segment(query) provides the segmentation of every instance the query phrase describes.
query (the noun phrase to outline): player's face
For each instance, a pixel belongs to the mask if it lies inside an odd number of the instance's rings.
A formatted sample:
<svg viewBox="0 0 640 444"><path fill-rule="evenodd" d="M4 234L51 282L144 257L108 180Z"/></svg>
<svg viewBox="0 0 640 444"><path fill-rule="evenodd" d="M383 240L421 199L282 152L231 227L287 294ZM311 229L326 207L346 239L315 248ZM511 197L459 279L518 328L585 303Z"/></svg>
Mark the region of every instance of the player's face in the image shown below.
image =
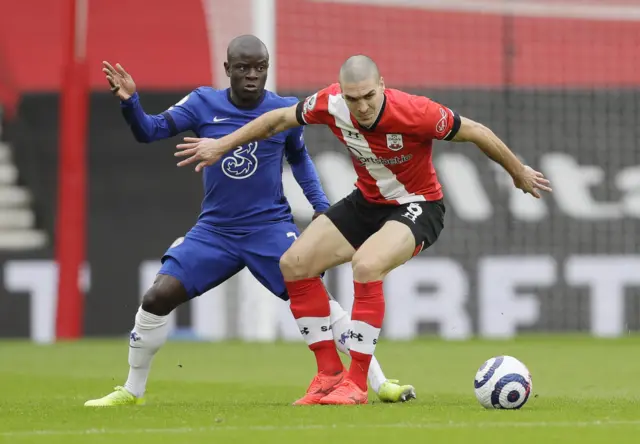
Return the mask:
<svg viewBox="0 0 640 444"><path fill-rule="evenodd" d="M234 95L244 102L250 102L258 99L262 94L264 90L267 77L269 62L268 57L264 54L261 53L252 55L241 55L236 57L232 57L225 65L230 82Z"/></svg>
<svg viewBox="0 0 640 444"><path fill-rule="evenodd" d="M381 78L379 79L371 79L356 83L345 83L341 84L341 88L343 96L351 113L361 125L368 126L372 125L376 119L384 98L384 84Z"/></svg>

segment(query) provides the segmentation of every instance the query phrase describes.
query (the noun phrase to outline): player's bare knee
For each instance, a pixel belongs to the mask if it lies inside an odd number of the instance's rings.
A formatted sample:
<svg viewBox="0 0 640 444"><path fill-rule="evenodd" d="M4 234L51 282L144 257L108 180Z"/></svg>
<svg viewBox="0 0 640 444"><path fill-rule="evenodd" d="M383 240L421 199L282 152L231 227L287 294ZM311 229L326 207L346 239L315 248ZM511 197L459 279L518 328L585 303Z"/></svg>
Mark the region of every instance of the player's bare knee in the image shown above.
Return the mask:
<svg viewBox="0 0 640 444"><path fill-rule="evenodd" d="M303 259L300 255L296 253L295 249L290 249L282 256L279 263L280 265L280 269L285 281L294 281L311 277L309 267L307 261Z"/></svg>
<svg viewBox="0 0 640 444"><path fill-rule="evenodd" d="M186 291L180 282L176 278L169 276L159 275L153 285L148 289L143 298L142 303L142 309L152 314L159 316L165 316L172 312L179 305L188 300L188 296Z"/></svg>
<svg viewBox="0 0 640 444"><path fill-rule="evenodd" d="M161 289L154 285L148 289L143 298L142 303L142 309L152 314L159 316L164 316L169 314L177 305L172 302L172 294Z"/></svg>
<svg viewBox="0 0 640 444"><path fill-rule="evenodd" d="M384 277L385 271L383 261L374 256L366 256L362 254L356 253L353 258L352 263L352 267L354 279L357 282L365 283L380 280Z"/></svg>

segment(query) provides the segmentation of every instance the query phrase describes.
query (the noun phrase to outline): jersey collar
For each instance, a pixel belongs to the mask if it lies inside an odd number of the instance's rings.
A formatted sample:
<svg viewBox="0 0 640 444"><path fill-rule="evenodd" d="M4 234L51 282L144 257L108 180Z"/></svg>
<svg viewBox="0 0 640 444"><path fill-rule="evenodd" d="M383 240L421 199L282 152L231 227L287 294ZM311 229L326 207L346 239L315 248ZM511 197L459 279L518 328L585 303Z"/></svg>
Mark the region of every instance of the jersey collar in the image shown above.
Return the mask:
<svg viewBox="0 0 640 444"><path fill-rule="evenodd" d="M356 120L356 122L361 129L368 131L374 131L379 123L382 117L385 110L386 104L386 93L385 95L383 91L383 101L381 107L379 111L376 119L371 126L367 127L362 125Z"/></svg>
<svg viewBox="0 0 640 444"><path fill-rule="evenodd" d="M242 106L238 105L232 101L231 96L231 89L227 87L226 94L227 98L230 104L238 109L247 110L251 110L255 109L261 105L264 100L266 96L266 89L265 89L260 97L253 106Z"/></svg>

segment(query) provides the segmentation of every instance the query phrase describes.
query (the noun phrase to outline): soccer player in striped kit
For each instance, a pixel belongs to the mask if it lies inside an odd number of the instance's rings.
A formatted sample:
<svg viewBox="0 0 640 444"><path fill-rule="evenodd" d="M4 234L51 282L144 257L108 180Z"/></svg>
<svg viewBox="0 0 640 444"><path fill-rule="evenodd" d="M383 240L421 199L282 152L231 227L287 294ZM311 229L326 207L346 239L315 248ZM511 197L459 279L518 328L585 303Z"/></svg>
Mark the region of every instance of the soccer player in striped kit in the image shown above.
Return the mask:
<svg viewBox="0 0 640 444"><path fill-rule="evenodd" d="M218 139L186 138L175 156L187 157L179 166L196 163L197 171L213 163L235 146L255 140L260 140L294 127L311 124L325 124L348 149L357 175L356 190L315 220L281 258L280 265L291 300L291 309L318 363L318 371L304 397L294 403L299 405L320 404L367 404L367 374L382 326L385 308L383 280L388 273L434 243L444 226L443 193L432 162L432 141L472 142L511 175L516 187L539 198L539 190L551 192L550 183L542 174L523 164L491 130L430 99L386 87L376 64L368 56L356 55L346 60L339 73L339 83L331 85L293 106L269 112L227 136ZM348 372L344 371L329 329L330 313L326 290L319 275L325 270L352 261L355 297L352 313L351 354L352 361Z"/></svg>

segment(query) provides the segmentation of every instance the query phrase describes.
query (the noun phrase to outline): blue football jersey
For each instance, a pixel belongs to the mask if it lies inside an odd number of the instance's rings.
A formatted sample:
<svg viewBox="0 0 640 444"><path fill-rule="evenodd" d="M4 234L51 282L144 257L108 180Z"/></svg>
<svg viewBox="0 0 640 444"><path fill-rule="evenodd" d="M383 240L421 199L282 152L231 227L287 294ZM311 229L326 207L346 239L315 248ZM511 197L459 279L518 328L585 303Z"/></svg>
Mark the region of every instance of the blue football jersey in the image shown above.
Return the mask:
<svg viewBox="0 0 640 444"><path fill-rule="evenodd" d="M293 220L290 207L285 197L282 183L283 159L285 155L291 164L298 157L303 156L308 165L293 171L304 190L318 211L325 211L328 203L306 150L302 127L296 127L278 134L268 139L236 147L215 164L203 170L204 196L199 222L220 229L250 229L267 224ZM155 116L145 115L140 107L137 94L122 105L125 116L138 140L148 142L172 136L187 131L193 131L197 136L217 139L227 135L268 111L297 104L298 100L293 97L282 97L267 90L254 108L240 108L232 103L229 89L217 90L210 87L201 87L196 89L162 114ZM298 176L295 171L302 171Z"/></svg>

